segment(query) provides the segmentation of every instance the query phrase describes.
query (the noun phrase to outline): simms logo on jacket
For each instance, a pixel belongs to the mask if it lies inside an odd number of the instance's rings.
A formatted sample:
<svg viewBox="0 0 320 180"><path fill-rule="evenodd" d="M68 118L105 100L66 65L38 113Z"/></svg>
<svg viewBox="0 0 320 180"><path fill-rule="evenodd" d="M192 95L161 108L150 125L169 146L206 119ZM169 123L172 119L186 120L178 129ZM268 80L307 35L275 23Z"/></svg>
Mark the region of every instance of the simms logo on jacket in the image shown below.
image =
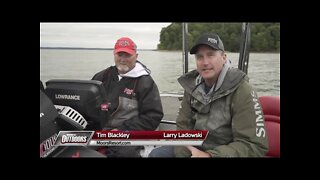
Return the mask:
<svg viewBox="0 0 320 180"><path fill-rule="evenodd" d="M253 91L251 94L253 98L253 100L255 104L254 103L255 114L257 115L256 120L256 136L259 137L265 137L266 133L266 131L264 127L264 120L262 116L262 110L260 105L258 101L258 97L257 97L255 92Z"/></svg>

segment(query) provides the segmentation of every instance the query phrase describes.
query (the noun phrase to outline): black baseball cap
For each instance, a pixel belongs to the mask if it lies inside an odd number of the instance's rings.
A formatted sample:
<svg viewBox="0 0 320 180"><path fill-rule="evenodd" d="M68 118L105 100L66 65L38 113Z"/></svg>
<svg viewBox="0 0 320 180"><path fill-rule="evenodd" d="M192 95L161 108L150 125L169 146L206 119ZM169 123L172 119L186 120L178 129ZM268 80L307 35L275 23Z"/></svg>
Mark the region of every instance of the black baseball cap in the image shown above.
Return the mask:
<svg viewBox="0 0 320 180"><path fill-rule="evenodd" d="M222 41L218 35L216 34L211 34L208 33L201 35L198 39L193 47L191 48L190 53L191 54L195 54L199 45L207 45L215 49L221 50L224 51L224 46Z"/></svg>

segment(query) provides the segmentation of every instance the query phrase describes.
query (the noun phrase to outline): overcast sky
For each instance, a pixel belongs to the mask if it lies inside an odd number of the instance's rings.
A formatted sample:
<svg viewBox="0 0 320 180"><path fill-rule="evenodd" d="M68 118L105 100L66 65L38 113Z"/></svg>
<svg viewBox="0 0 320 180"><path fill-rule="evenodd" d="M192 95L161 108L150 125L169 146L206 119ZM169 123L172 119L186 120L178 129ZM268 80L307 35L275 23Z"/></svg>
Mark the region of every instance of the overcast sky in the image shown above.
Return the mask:
<svg viewBox="0 0 320 180"><path fill-rule="evenodd" d="M166 23L40 23L40 47L75 47L98 48L113 48L116 41L118 39L121 37L130 37L137 45L139 49L156 49L159 42L160 36L160 32L162 28L168 26L170 22Z"/></svg>

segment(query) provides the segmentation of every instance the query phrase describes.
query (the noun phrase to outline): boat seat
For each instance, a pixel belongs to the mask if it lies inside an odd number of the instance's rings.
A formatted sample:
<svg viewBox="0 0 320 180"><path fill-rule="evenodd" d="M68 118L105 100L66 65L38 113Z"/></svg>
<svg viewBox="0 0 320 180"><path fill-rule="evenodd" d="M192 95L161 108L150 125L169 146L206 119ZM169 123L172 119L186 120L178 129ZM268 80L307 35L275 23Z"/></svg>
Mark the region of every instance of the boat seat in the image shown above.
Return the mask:
<svg viewBox="0 0 320 180"><path fill-rule="evenodd" d="M268 157L280 157L280 96L260 96L259 99L261 105L263 110L265 120L265 124L268 137L269 146L269 150L266 155Z"/></svg>

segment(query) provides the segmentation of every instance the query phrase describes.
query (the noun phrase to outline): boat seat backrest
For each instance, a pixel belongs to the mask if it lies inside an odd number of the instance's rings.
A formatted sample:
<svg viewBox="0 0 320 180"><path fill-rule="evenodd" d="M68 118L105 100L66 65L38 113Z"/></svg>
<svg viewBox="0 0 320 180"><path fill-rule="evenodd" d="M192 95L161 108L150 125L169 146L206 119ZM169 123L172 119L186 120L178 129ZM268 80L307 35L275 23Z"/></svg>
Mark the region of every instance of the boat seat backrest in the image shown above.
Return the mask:
<svg viewBox="0 0 320 180"><path fill-rule="evenodd" d="M259 99L260 103L262 107L265 119L265 124L268 137L269 147L269 151L268 151L266 156L271 157L280 157L280 97L278 96L260 96Z"/></svg>

